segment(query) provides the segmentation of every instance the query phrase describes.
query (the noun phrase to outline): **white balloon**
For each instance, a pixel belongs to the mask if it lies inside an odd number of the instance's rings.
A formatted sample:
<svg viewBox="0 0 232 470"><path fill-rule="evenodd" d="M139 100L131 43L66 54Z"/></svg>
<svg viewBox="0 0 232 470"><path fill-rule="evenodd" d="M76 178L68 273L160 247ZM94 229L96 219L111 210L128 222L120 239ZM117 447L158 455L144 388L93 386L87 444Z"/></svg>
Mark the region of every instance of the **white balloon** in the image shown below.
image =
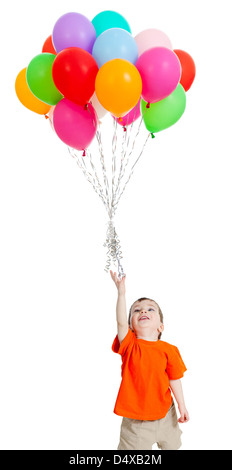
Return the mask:
<svg viewBox="0 0 232 470"><path fill-rule="evenodd" d="M170 40L167 35L163 32L157 29L152 28L143 31L138 34L134 38L137 44L139 53L139 56L148 49L156 47L164 47L168 48L172 50L172 45Z"/></svg>
<svg viewBox="0 0 232 470"><path fill-rule="evenodd" d="M108 111L102 106L97 97L95 92L90 101L94 108L97 114L98 118L99 119L100 119L105 116Z"/></svg>

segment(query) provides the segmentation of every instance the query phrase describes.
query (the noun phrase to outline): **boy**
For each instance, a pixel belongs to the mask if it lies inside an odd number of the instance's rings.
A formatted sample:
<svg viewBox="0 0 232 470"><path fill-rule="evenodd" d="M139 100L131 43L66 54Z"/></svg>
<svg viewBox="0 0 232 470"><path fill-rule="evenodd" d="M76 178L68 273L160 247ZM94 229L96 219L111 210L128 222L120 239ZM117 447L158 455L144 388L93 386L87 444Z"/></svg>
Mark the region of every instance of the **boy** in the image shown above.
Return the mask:
<svg viewBox="0 0 232 470"><path fill-rule="evenodd" d="M157 443L158 447L164 450L178 450L181 445L179 422L184 423L190 419L186 408L180 379L186 369L178 349L174 346L159 339L164 329L162 313L158 305L154 300L146 298L139 299L132 304L129 316L129 325L127 318L125 292L125 282L126 276L119 280L116 273L110 272L111 276L118 290L118 296L116 308L117 326L117 335L112 346L113 351L120 354L122 358L122 379L114 410L115 414L123 416L118 450L147 450L152 449L152 444ZM171 393L171 389L177 402L181 417L177 420L176 410Z"/></svg>

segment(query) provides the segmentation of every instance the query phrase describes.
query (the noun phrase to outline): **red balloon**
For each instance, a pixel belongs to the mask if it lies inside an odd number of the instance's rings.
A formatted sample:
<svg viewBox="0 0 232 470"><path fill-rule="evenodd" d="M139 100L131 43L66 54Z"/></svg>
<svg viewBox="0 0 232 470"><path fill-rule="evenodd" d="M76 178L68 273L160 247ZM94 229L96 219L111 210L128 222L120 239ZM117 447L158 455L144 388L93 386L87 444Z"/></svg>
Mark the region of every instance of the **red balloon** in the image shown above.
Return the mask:
<svg viewBox="0 0 232 470"><path fill-rule="evenodd" d="M98 66L95 60L89 52L77 47L72 47L62 50L56 57L53 64L52 73L54 82L59 91L68 99L78 104L83 105L89 102L95 90L95 81L98 70Z"/></svg>
<svg viewBox="0 0 232 470"><path fill-rule="evenodd" d="M46 53L51 53L55 55L57 55L57 53L54 47L52 40L52 35L50 35L45 41L43 45L42 52L44 53L48 52Z"/></svg>
<svg viewBox="0 0 232 470"><path fill-rule="evenodd" d="M194 80L196 72L196 69L195 64L191 56L186 52L182 50L176 49L173 52L177 55L180 61L182 69L182 73L181 75L180 82L183 87L186 91L188 91L192 84Z"/></svg>

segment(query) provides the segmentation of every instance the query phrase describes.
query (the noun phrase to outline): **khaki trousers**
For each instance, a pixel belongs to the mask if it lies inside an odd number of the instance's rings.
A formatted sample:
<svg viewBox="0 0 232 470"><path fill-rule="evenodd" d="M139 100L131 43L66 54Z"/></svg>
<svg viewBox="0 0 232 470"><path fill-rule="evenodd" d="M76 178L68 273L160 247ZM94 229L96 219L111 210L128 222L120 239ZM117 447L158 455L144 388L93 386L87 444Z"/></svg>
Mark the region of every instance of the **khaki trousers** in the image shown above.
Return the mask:
<svg viewBox="0 0 232 470"><path fill-rule="evenodd" d="M173 402L167 414L164 418L152 421L144 420L138 420L127 418L123 418L122 420L120 436L120 441L118 446L118 450L152 450L152 446L156 443L160 449L167 450L175 450L179 449L181 445L181 441L180 437L182 432L179 427L174 401Z"/></svg>

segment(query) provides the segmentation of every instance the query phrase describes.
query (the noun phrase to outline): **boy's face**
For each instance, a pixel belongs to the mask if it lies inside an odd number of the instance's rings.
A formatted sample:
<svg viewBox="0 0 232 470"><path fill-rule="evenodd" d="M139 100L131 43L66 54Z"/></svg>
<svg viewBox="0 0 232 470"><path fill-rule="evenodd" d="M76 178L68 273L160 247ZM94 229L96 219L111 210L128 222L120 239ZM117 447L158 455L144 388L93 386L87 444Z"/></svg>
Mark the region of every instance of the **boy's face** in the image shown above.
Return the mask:
<svg viewBox="0 0 232 470"><path fill-rule="evenodd" d="M146 335L147 336L154 336L155 339L158 339L159 333L163 331L164 327L161 322L158 307L154 301L150 300L145 300L138 302L136 301L132 307L131 314L131 320L130 325L136 334L140 336Z"/></svg>

